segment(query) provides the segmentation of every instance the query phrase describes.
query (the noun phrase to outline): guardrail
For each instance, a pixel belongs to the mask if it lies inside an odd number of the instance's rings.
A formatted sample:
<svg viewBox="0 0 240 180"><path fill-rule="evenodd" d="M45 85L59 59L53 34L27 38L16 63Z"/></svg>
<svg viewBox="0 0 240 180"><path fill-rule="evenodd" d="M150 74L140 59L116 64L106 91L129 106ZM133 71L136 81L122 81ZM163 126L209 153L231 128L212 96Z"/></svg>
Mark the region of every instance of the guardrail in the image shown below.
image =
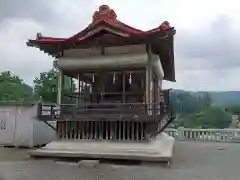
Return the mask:
<svg viewBox="0 0 240 180"><path fill-rule="evenodd" d="M181 128L176 129L168 128L164 130L164 132L180 141L190 141L188 140L197 141L206 141L225 142L240 142L240 129L194 129L179 127Z"/></svg>

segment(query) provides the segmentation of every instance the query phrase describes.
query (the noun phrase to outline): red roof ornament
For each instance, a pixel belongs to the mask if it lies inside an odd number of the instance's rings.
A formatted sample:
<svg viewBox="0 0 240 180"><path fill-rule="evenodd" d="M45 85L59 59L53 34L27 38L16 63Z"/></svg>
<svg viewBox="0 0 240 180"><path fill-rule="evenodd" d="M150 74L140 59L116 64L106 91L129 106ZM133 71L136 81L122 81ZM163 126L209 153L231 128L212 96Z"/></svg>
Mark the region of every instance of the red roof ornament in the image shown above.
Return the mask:
<svg viewBox="0 0 240 180"><path fill-rule="evenodd" d="M38 32L36 36L36 40L40 40L42 38L42 34Z"/></svg>
<svg viewBox="0 0 240 180"><path fill-rule="evenodd" d="M171 28L170 23L168 21L164 21L159 27L160 30L165 31Z"/></svg>
<svg viewBox="0 0 240 180"><path fill-rule="evenodd" d="M107 5L102 5L100 6L98 11L95 11L94 16L93 14L93 19L92 23L95 23L100 20L114 20L112 21L116 20L115 21L117 20L117 16L114 10L109 8L109 6Z"/></svg>

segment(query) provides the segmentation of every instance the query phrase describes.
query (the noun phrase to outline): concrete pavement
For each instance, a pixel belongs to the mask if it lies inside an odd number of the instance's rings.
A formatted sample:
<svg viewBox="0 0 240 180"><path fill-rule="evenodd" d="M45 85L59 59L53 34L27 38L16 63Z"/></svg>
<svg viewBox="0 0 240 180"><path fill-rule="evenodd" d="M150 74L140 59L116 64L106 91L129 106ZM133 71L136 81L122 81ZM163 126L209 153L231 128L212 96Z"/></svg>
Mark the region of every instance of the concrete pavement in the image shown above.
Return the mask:
<svg viewBox="0 0 240 180"><path fill-rule="evenodd" d="M157 164L146 164L126 166L124 165L102 164L94 168L80 168L77 163L69 163L50 160L37 160L29 159L26 150L0 148L0 179L9 180L15 179L20 180L41 180L46 179L57 180L61 179L72 180L78 179L79 180L93 180L97 179L104 180L119 180L117 179L126 180L132 179L141 180L189 180L195 179L208 180L239 180L240 174L239 170L240 164L240 144L229 143L199 142L177 142L175 144L174 158L171 167L167 168Z"/></svg>

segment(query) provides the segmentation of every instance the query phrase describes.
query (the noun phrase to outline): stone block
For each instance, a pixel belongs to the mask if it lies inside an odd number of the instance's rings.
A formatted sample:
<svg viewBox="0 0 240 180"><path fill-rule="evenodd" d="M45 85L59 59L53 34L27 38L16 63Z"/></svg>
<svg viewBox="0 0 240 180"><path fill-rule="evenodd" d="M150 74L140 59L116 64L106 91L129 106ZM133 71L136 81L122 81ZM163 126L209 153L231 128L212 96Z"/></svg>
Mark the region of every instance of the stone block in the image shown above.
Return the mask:
<svg viewBox="0 0 240 180"><path fill-rule="evenodd" d="M165 133L161 133L153 140L149 142L144 143L136 142L128 143L130 142L121 142L99 141L87 141L89 140L81 141L54 141L50 143L45 147L35 150L29 152L31 156L36 157L47 157L68 158L101 159L108 159L115 160L113 159L121 160L119 159L126 160L133 160L163 162L167 162L171 161L173 155L174 143L174 138L169 136ZM85 160L79 164L86 162L87 166L96 166L89 162Z"/></svg>
<svg viewBox="0 0 240 180"><path fill-rule="evenodd" d="M99 164L99 160L81 160L78 162L78 166L81 167L94 168L98 166Z"/></svg>

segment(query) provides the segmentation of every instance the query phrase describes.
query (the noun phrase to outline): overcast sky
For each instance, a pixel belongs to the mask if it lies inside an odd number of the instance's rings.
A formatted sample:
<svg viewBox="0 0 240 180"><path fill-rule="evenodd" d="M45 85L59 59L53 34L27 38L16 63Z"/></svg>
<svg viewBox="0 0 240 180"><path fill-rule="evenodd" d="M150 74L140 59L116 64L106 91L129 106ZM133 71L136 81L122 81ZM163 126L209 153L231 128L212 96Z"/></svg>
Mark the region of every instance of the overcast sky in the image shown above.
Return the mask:
<svg viewBox="0 0 240 180"><path fill-rule="evenodd" d="M134 27L146 30L154 28L160 25L162 21L167 20L177 31L175 42L176 83L165 83L165 87L170 87L191 90L240 90L240 84L238 78L240 78L240 47L240 3L235 0L153 0L133 0L129 1L115 0L45 0L8 0L6 1L0 1L0 71L9 70L23 78L28 84L32 84L33 78L43 71L49 70L52 66L52 58L34 48L26 47L25 43L28 38L35 38L37 32L41 32L44 36L68 37L78 32L88 25L91 21L93 12L102 4L107 4L114 9L117 14L119 20Z"/></svg>

